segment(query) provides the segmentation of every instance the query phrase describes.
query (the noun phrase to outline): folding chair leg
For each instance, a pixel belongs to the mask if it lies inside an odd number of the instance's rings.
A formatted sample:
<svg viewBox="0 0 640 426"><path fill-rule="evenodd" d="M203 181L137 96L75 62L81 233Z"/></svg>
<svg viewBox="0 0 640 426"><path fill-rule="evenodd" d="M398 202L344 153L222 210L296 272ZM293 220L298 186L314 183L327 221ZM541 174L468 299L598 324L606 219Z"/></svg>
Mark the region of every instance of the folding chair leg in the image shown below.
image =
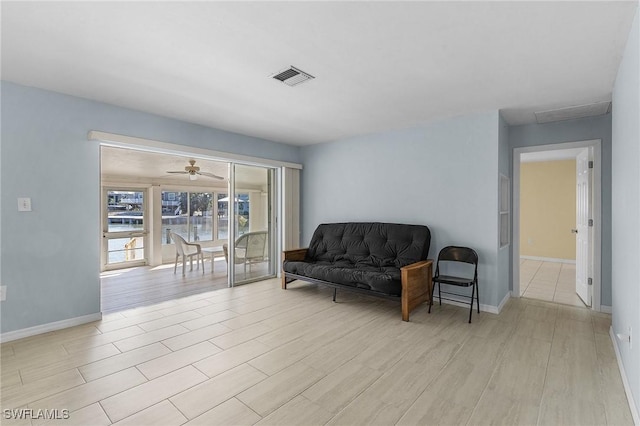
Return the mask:
<svg viewBox="0 0 640 426"><path fill-rule="evenodd" d="M176 254L174 265L174 274L176 274L177 269L177 265L179 256L180 255Z"/></svg>
<svg viewBox="0 0 640 426"><path fill-rule="evenodd" d="M433 299L435 287L438 283L436 282L437 283L433 283L431 291L430 299L429 304L428 313L430 313L433 305Z"/></svg>
<svg viewBox="0 0 640 426"><path fill-rule="evenodd" d="M470 306L469 323L471 323L471 321L473 310L473 304L475 292L475 285L472 285L472 293Z"/></svg>
<svg viewBox="0 0 640 426"><path fill-rule="evenodd" d="M476 294L477 310L478 314L480 313L479 304L479 290L477 282L475 284L476 290Z"/></svg>
<svg viewBox="0 0 640 426"><path fill-rule="evenodd" d="M182 257L182 275L184 278L185 274L186 261L186 257L184 254Z"/></svg>
<svg viewBox="0 0 640 426"><path fill-rule="evenodd" d="M334 287L333 296L333 302L336 302L336 298L337 288Z"/></svg>

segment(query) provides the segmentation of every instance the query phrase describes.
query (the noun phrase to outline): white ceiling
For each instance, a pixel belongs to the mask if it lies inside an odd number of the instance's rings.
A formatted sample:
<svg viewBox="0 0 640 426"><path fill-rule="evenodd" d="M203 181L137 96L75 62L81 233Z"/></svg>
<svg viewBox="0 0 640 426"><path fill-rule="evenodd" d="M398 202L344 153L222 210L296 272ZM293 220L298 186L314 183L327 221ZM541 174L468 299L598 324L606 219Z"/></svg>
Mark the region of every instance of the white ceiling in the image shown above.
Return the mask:
<svg viewBox="0 0 640 426"><path fill-rule="evenodd" d="M612 87L638 1L468 2L2 2L2 79L249 135L297 145L309 144L411 126L450 116L500 109L509 124L535 123L533 112L610 100ZM268 77L292 64L317 78L291 88Z"/></svg>

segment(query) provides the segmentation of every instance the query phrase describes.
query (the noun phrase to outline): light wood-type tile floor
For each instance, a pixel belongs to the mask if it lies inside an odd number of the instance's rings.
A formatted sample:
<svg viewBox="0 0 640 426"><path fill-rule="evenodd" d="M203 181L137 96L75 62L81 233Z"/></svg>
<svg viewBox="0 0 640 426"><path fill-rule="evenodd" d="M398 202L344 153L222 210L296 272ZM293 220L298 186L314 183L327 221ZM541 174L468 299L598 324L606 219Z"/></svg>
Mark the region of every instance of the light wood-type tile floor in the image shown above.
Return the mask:
<svg viewBox="0 0 640 426"><path fill-rule="evenodd" d="M555 302L570 305L581 307L586 307L575 291L576 287L576 273L575 264L562 263L521 259L520 264L520 292L523 297Z"/></svg>
<svg viewBox="0 0 640 426"><path fill-rule="evenodd" d="M69 419L51 422L66 425L337 425L494 424L527 425L622 425L633 424L609 335L610 316L568 306L524 299L510 299L500 315L481 313L468 325L466 308L437 304L430 315L424 305L412 313L411 322L402 322L399 303L339 291L337 303L331 302L331 290L295 281L286 292L274 279L229 289L218 290L106 315L102 321L1 344L1 409L69 410ZM45 420L8 420L3 410L2 425L47 425Z"/></svg>

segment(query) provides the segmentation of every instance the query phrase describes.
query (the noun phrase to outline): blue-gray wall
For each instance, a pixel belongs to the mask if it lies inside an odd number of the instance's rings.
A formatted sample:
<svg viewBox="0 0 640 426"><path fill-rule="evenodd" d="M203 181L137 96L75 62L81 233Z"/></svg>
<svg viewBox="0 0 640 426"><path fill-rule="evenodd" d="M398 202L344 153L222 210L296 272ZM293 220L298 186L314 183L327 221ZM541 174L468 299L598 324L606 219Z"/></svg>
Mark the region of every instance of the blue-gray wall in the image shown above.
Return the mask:
<svg viewBox="0 0 640 426"><path fill-rule="evenodd" d="M611 306L611 186L611 174L612 168L611 157L612 153L611 134L611 113L603 116L542 124L533 124L509 127L509 140L511 148L526 147L598 139L602 140L602 196L601 200L602 248L601 271L602 275L601 290L601 305Z"/></svg>
<svg viewBox="0 0 640 426"><path fill-rule="evenodd" d="M222 131L78 98L3 82L1 86L1 237L1 284L7 286L7 300L0 305L1 332L7 332L100 312L99 260L100 256L100 168L98 143L86 141L88 131L97 130L157 140L201 148L291 162L300 162L300 148ZM32 197L33 212L17 213L17 197Z"/></svg>
<svg viewBox="0 0 640 426"><path fill-rule="evenodd" d="M640 276L638 272L638 259L640 259L640 73L640 19L637 11L618 72L613 91L613 174L612 178L613 186L612 202L613 224L612 233L613 237L612 254L613 260L612 325L614 333L627 334L630 326L632 329L632 346L625 342L617 341L622 361L636 409L640 409L640 310ZM640 420L636 416L636 423Z"/></svg>
<svg viewBox="0 0 640 426"><path fill-rule="evenodd" d="M448 245L470 246L477 250L480 258L479 272L481 304L497 306L504 297L509 284L498 283L497 271L498 239L498 149L499 117L496 111L445 120L410 129L392 131L304 147L301 154L304 167L301 187L302 201L302 244L307 246L317 225L321 223L348 221L376 221L421 224L428 225L432 232L430 257L435 258L440 249Z"/></svg>

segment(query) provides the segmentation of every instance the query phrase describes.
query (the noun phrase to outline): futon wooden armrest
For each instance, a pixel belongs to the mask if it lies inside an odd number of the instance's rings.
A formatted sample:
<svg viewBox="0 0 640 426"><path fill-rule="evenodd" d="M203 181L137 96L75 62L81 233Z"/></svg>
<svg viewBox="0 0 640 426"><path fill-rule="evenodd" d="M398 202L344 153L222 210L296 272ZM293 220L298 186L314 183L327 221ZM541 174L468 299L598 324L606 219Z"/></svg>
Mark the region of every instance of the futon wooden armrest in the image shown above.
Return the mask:
<svg viewBox="0 0 640 426"><path fill-rule="evenodd" d="M401 275L402 291L401 295L402 313L402 317L403 321L409 321L409 314L415 308L426 301L430 301L432 289L433 260L426 260L411 264L401 268Z"/></svg>
<svg viewBox="0 0 640 426"><path fill-rule="evenodd" d="M299 249L296 249L283 251L283 261L286 260L290 260L299 261L304 260L307 252L308 248L303 248Z"/></svg>
<svg viewBox="0 0 640 426"><path fill-rule="evenodd" d="M296 261L300 261L304 260L307 252L309 248L303 248L297 249L283 251L283 263L287 260ZM281 274L282 283L281 285L282 289L286 289L287 283L293 279L287 279L284 270L283 270Z"/></svg>

